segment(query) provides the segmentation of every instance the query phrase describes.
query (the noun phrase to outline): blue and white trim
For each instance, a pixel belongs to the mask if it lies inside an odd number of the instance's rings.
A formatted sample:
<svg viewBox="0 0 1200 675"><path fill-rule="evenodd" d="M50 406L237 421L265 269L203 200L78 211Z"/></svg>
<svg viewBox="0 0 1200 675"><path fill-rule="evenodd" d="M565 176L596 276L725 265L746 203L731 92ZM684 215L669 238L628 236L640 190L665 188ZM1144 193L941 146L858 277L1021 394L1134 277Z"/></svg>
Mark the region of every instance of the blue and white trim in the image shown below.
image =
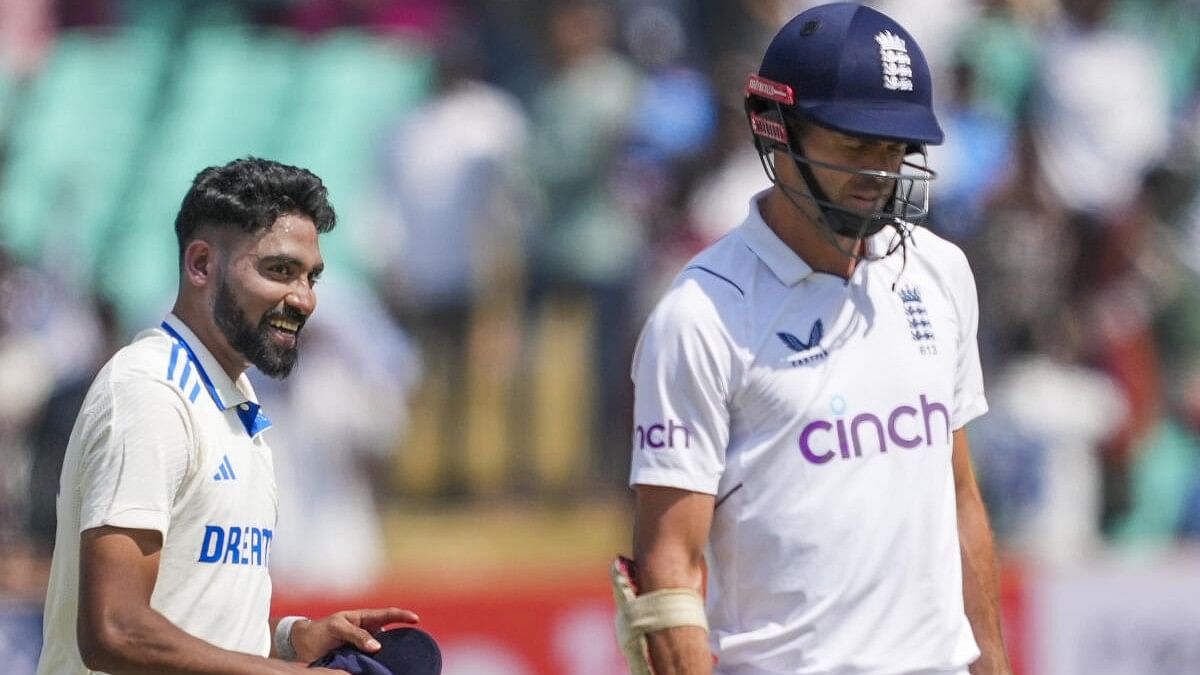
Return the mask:
<svg viewBox="0 0 1200 675"><path fill-rule="evenodd" d="M177 384L191 403L196 403L202 385L219 411L226 411L230 406L225 405L213 382L194 351L185 338L165 321L159 325L173 340L166 376L168 380ZM247 433L252 437L271 427L271 420L262 412L260 404L250 401L244 401L237 406L237 415ZM180 368L180 353L186 354L186 358ZM193 382L193 370L197 377Z"/></svg>

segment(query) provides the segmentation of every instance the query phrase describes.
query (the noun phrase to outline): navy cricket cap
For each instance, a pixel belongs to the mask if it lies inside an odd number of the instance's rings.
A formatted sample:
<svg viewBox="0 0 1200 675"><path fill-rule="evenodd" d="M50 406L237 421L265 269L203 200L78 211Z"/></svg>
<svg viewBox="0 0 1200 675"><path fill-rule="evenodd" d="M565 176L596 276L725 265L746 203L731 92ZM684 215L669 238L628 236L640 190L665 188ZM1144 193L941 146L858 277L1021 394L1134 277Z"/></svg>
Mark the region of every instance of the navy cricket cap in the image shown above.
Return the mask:
<svg viewBox="0 0 1200 675"><path fill-rule="evenodd" d="M877 10L855 3L836 3L817 6L797 15L780 30L769 45L757 76L752 75L746 92L786 105L822 126L853 135L904 141L914 144L940 144L945 138L932 109L932 84L928 64L916 42L902 26Z"/></svg>
<svg viewBox="0 0 1200 675"><path fill-rule="evenodd" d="M441 675L442 663L440 650L433 638L422 630L409 627L403 627L377 633L373 636L383 645L379 651L371 654L360 651L357 647L347 644L332 650L312 663L309 667L324 667L344 670L353 675Z"/></svg>

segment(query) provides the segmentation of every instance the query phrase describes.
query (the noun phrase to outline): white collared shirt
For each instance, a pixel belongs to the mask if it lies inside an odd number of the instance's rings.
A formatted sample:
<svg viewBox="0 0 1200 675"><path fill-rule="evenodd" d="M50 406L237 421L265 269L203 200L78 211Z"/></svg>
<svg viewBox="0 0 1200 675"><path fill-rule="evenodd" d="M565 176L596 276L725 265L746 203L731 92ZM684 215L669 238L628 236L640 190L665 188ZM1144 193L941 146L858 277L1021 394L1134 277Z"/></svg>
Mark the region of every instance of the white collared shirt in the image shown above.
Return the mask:
<svg viewBox="0 0 1200 675"><path fill-rule="evenodd" d="M634 359L635 419L631 484L668 486L717 496L709 543L707 604L712 645L721 675L962 673L979 654L964 612L951 454L952 432L987 410L976 343L977 305L973 276L961 250L924 229L915 231L906 252L859 265L849 280L813 271L761 220L758 194L744 223L693 259L678 276L644 327ZM866 243L879 253L893 236L889 229Z"/></svg>
<svg viewBox="0 0 1200 675"><path fill-rule="evenodd" d="M172 314L158 328L144 331L110 360L93 381L71 434L61 475L57 505L58 525L44 620L44 643L38 675L72 675L92 672L82 664L76 640L80 533L100 525L161 532L163 543L151 606L184 631L226 649L266 656L270 648L268 621L271 585L267 567L277 515L277 499L271 452L261 432L270 426L244 373L233 382L196 336Z"/></svg>

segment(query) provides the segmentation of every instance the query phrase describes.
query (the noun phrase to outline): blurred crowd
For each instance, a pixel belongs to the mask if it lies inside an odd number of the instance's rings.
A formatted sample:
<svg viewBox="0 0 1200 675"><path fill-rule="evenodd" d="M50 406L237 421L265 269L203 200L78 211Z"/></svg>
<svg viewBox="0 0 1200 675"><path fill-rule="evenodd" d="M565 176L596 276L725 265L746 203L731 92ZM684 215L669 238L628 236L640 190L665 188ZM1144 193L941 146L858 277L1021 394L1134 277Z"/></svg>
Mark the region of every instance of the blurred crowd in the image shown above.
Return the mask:
<svg viewBox="0 0 1200 675"><path fill-rule="evenodd" d="M330 267L294 378L256 383L280 434L274 440L282 497L279 547L325 528L356 539L341 551L274 556L297 568L279 571L297 584L321 580L322 565L359 568L338 578L368 584L384 556L376 515L389 504L486 504L515 499L555 504L624 496L631 402L628 366L638 328L658 294L687 258L741 222L751 196L768 185L745 128L743 86L775 29L812 2L793 0L5 0L0 6L0 549L44 556L52 545L58 467L76 411L92 375L113 351L168 310L176 279L171 219L192 175L204 166L252 153L303 165L326 178L342 221L325 248ZM928 151L937 179L929 227L962 245L974 265L981 300L980 339L992 412L970 427L977 469L1003 550L1012 556L1065 565L1103 549L1168 549L1200 533L1200 0L883 0L871 3L909 27L935 68L935 99L948 141Z"/></svg>

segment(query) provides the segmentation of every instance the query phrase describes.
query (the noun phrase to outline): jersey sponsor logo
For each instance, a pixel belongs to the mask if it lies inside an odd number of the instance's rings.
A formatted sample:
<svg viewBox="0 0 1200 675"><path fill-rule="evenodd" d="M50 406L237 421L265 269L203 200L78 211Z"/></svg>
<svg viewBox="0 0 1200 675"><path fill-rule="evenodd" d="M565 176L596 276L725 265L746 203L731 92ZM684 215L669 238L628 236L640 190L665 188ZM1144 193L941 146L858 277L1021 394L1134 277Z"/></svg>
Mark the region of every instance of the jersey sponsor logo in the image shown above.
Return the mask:
<svg viewBox="0 0 1200 675"><path fill-rule="evenodd" d="M886 454L891 447L914 449L922 445L929 447L940 441L950 442L950 420L948 408L944 404L930 400L926 393L919 396L919 406L901 405L883 415L860 413L848 419L843 414L846 405L840 397L835 397L832 407L836 417L832 420L815 420L804 426L798 438L799 449L806 460L815 465L825 464L839 457L844 460L864 457L864 449L878 448L879 454Z"/></svg>
<svg viewBox="0 0 1200 675"><path fill-rule="evenodd" d="M669 418L665 423L657 423L650 425L637 425L634 432L635 440L638 449L651 448L655 449L668 448L690 448L690 439L691 433L687 426Z"/></svg>
<svg viewBox="0 0 1200 675"><path fill-rule="evenodd" d="M823 334L823 322L817 318L810 330L807 342L790 333L778 331L777 335L780 339L794 354L788 357L788 362L794 366L807 365L828 357L828 353L820 344Z"/></svg>
<svg viewBox="0 0 1200 675"><path fill-rule="evenodd" d="M912 285L908 285L896 291L903 304L912 340L918 344L922 355L937 355L937 348L933 328L927 309L923 303L919 287Z"/></svg>
<svg viewBox="0 0 1200 675"><path fill-rule="evenodd" d="M213 480L217 481L226 480L236 480L237 477L230 461L228 455L224 455L217 471L213 476Z"/></svg>
<svg viewBox="0 0 1200 675"><path fill-rule="evenodd" d="M243 565L266 567L269 562L269 555L273 534L272 529L249 526L238 526L206 525L201 543L198 562L204 564Z"/></svg>

